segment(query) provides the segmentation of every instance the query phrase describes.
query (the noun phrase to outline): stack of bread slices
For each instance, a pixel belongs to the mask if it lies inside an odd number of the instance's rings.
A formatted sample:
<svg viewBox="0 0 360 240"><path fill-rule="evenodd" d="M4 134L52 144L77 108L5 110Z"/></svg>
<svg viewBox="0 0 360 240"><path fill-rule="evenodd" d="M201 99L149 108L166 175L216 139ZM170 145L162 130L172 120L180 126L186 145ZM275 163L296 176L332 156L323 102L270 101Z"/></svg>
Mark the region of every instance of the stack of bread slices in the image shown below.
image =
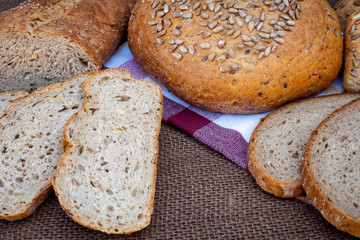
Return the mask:
<svg viewBox="0 0 360 240"><path fill-rule="evenodd" d="M288 198L300 196L304 191L315 206L327 220L339 229L350 233L356 236L360 236L360 139L359 135L360 129L360 94L348 94L344 93L318 97L303 100L286 105L274 111L261 120L251 136L248 151L248 162L250 172L262 189L276 196Z"/></svg>
<svg viewBox="0 0 360 240"><path fill-rule="evenodd" d="M153 207L158 149L158 136L160 129L162 110L162 94L160 89L155 83L142 79L134 79L128 72L118 69L113 69L92 73L83 73L64 81L41 88L29 94L25 92L13 92L0 94L0 105L5 109L0 120L1 163L0 174L0 219L15 220L23 219L33 213L38 205L45 199L53 187L61 205L68 215L81 224L92 229L115 234L128 234L146 227L150 222ZM14 101L15 97L21 97Z"/></svg>

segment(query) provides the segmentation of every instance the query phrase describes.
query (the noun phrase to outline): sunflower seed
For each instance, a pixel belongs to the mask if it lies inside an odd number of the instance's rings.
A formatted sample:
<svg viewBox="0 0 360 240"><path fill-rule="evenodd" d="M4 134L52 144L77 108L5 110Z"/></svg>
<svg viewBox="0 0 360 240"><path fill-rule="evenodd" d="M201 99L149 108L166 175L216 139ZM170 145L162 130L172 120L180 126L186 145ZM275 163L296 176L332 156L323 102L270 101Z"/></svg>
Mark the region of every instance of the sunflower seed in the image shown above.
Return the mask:
<svg viewBox="0 0 360 240"><path fill-rule="evenodd" d="M261 30L263 26L263 22L260 22L257 27L257 29L256 27L257 31L260 31Z"/></svg>
<svg viewBox="0 0 360 240"><path fill-rule="evenodd" d="M170 51L172 52L176 50L178 46L179 45L171 45L169 48Z"/></svg>
<svg viewBox="0 0 360 240"><path fill-rule="evenodd" d="M203 49L207 49L210 48L210 44L208 43L200 43L200 47Z"/></svg>
<svg viewBox="0 0 360 240"><path fill-rule="evenodd" d="M289 21L286 21L286 24L290 26L295 26L296 24L296 22L291 20L287 20Z"/></svg>
<svg viewBox="0 0 360 240"><path fill-rule="evenodd" d="M271 51L271 47L269 47L265 49L264 54L266 56L268 56L269 55Z"/></svg>
<svg viewBox="0 0 360 240"><path fill-rule="evenodd" d="M195 10L199 8L201 4L199 3L201 2L196 2L193 6L193 10Z"/></svg>
<svg viewBox="0 0 360 240"><path fill-rule="evenodd" d="M355 68L359 68L360 64L360 60L354 59L353 58L352 63L353 67Z"/></svg>
<svg viewBox="0 0 360 240"><path fill-rule="evenodd" d="M170 27L172 24L171 20L164 20L164 23L166 27Z"/></svg>
<svg viewBox="0 0 360 240"><path fill-rule="evenodd" d="M226 52L229 56L229 57L233 57L235 54L234 50L232 48L228 48Z"/></svg>
<svg viewBox="0 0 360 240"><path fill-rule="evenodd" d="M215 14L216 13L220 11L221 7L221 5L219 4L217 4L214 9Z"/></svg>
<svg viewBox="0 0 360 240"><path fill-rule="evenodd" d="M231 29L226 32L226 36L234 35L232 34L236 31L233 29Z"/></svg>
<svg viewBox="0 0 360 240"><path fill-rule="evenodd" d="M157 7L158 6L160 2L158 1L153 2L152 4L150 4L153 9Z"/></svg>
<svg viewBox="0 0 360 240"><path fill-rule="evenodd" d="M156 20L150 20L149 22L148 20L148 25L152 26L158 24L158 21Z"/></svg>
<svg viewBox="0 0 360 240"><path fill-rule="evenodd" d="M265 0L264 3L266 6L269 6L275 3L274 2L273 0Z"/></svg>
<svg viewBox="0 0 360 240"><path fill-rule="evenodd" d="M271 30L266 28L262 28L261 31L261 32L268 33L270 34L271 32Z"/></svg>
<svg viewBox="0 0 360 240"><path fill-rule="evenodd" d="M280 45L275 43L271 48L271 52L275 52L277 50L278 46Z"/></svg>
<svg viewBox="0 0 360 240"><path fill-rule="evenodd" d="M287 6L289 6L289 1L287 0L283 0L283 3Z"/></svg>
<svg viewBox="0 0 360 240"><path fill-rule="evenodd" d="M240 16L240 17L245 18L247 16L246 12L240 9L238 12Z"/></svg>
<svg viewBox="0 0 360 240"><path fill-rule="evenodd" d="M210 32L204 32L202 35L203 40L204 39L212 35L211 34Z"/></svg>
<svg viewBox="0 0 360 240"><path fill-rule="evenodd" d="M262 50L258 56L258 59L262 59L264 56L265 54Z"/></svg>
<svg viewBox="0 0 360 240"><path fill-rule="evenodd" d="M245 41L252 41L250 37L248 35L242 34L241 37L242 40Z"/></svg>
<svg viewBox="0 0 360 240"><path fill-rule="evenodd" d="M270 34L261 32L258 32L258 35L263 38L270 38Z"/></svg>
<svg viewBox="0 0 360 240"><path fill-rule="evenodd" d="M213 61L215 59L216 55L216 53L214 52L208 55L208 59L209 61Z"/></svg>
<svg viewBox="0 0 360 240"><path fill-rule="evenodd" d="M218 19L222 16L222 12L218 12L218 13L214 15L213 20L217 20Z"/></svg>
<svg viewBox="0 0 360 240"><path fill-rule="evenodd" d="M188 49L184 46L180 46L179 49L181 52L186 53L188 52Z"/></svg>
<svg viewBox="0 0 360 240"><path fill-rule="evenodd" d="M157 38L157 42L159 45L163 44L164 41L160 38Z"/></svg>
<svg viewBox="0 0 360 240"><path fill-rule="evenodd" d="M231 68L228 66L221 66L220 68L220 72L223 73L225 73L231 71Z"/></svg>
<svg viewBox="0 0 360 240"><path fill-rule="evenodd" d="M164 8L163 10L165 14L169 12L170 10L168 5L166 4L165 3Z"/></svg>
<svg viewBox="0 0 360 240"><path fill-rule="evenodd" d="M251 38L253 42L258 42L262 39L258 36L250 36L250 38Z"/></svg>
<svg viewBox="0 0 360 240"><path fill-rule="evenodd" d="M230 8L229 7L228 12L234 14L238 12L239 11L235 8Z"/></svg>
<svg viewBox="0 0 360 240"><path fill-rule="evenodd" d="M280 12L284 12L283 11L285 8L286 7L284 3L282 3L278 5L278 9Z"/></svg>
<svg viewBox="0 0 360 240"><path fill-rule="evenodd" d="M171 45L175 44L175 40L172 38L169 39L169 44Z"/></svg>
<svg viewBox="0 0 360 240"><path fill-rule="evenodd" d="M210 23L209 22L208 26L211 30L212 29L216 27L218 23L217 21L214 21Z"/></svg>
<svg viewBox="0 0 360 240"><path fill-rule="evenodd" d="M237 9L242 9L247 8L243 5L239 4L235 4L233 7Z"/></svg>
<svg viewBox="0 0 360 240"><path fill-rule="evenodd" d="M245 18L245 23L249 23L252 19L252 15L247 15Z"/></svg>
<svg viewBox="0 0 360 240"><path fill-rule="evenodd" d="M219 56L215 59L219 62L224 62L226 59L225 55L223 54Z"/></svg>
<svg viewBox="0 0 360 240"><path fill-rule="evenodd" d="M178 53L172 53L172 54L177 60L181 60L182 59L182 55Z"/></svg>
<svg viewBox="0 0 360 240"><path fill-rule="evenodd" d="M285 32L283 31L277 31L276 34L281 37L285 36Z"/></svg>
<svg viewBox="0 0 360 240"><path fill-rule="evenodd" d="M292 19L295 20L296 18L294 12L291 10L290 9L288 13ZM334 20L334 19L333 18L333 20Z"/></svg>
<svg viewBox="0 0 360 240"><path fill-rule="evenodd" d="M274 3L277 5L281 3L281 0L274 0Z"/></svg>
<svg viewBox="0 0 360 240"><path fill-rule="evenodd" d="M179 6L179 9L184 10L188 10L189 8L187 5L183 4Z"/></svg>
<svg viewBox="0 0 360 240"><path fill-rule="evenodd" d="M276 10L277 10L277 6L274 4L272 5L267 9L271 12L272 12Z"/></svg>
<svg viewBox="0 0 360 240"><path fill-rule="evenodd" d="M204 32L204 31L200 29L196 29L195 32L195 34L200 35Z"/></svg>
<svg viewBox="0 0 360 240"><path fill-rule="evenodd" d="M182 12L174 12L174 17L177 18L181 17L181 16L185 14Z"/></svg>
<svg viewBox="0 0 360 240"><path fill-rule="evenodd" d="M298 19L300 18L300 13L298 9L296 9L295 12L295 18Z"/></svg>
<svg viewBox="0 0 360 240"><path fill-rule="evenodd" d="M255 23L252 21L251 20L248 24L248 29L250 33L254 30L255 26Z"/></svg>
<svg viewBox="0 0 360 240"><path fill-rule="evenodd" d="M192 13L188 12L184 14L181 16L185 19L189 19L192 18Z"/></svg>
<svg viewBox="0 0 360 240"><path fill-rule="evenodd" d="M224 29L222 26L219 26L214 29L213 30L214 33L218 33Z"/></svg>
<svg viewBox="0 0 360 240"><path fill-rule="evenodd" d="M194 49L193 45L189 45L188 48L189 53L192 55L195 53L195 47Z"/></svg>
<svg viewBox="0 0 360 240"><path fill-rule="evenodd" d="M271 19L269 22L270 25L274 25L279 21L276 19Z"/></svg>
<svg viewBox="0 0 360 240"><path fill-rule="evenodd" d="M285 42L283 38L278 38L280 37L274 39L274 40L279 43L283 44Z"/></svg>
<svg viewBox="0 0 360 240"><path fill-rule="evenodd" d="M280 17L286 20L291 20L291 18L286 14L282 13L281 12Z"/></svg>
<svg viewBox="0 0 360 240"><path fill-rule="evenodd" d="M287 24L285 23L287 22L280 20L277 22L277 26L278 24L279 26L283 27Z"/></svg>
<svg viewBox="0 0 360 240"><path fill-rule="evenodd" d="M208 4L208 7L210 11L214 11L215 5L215 4L211 2L211 3Z"/></svg>
<svg viewBox="0 0 360 240"><path fill-rule="evenodd" d="M241 30L239 29L237 30L233 33L232 38L235 39L240 36L241 32Z"/></svg>
<svg viewBox="0 0 360 240"><path fill-rule="evenodd" d="M235 22L235 20L233 16L231 15L228 20L229 24L233 25Z"/></svg>
<svg viewBox="0 0 360 240"><path fill-rule="evenodd" d="M157 13L154 9L151 13L152 20L153 19L157 18L156 17L156 13Z"/></svg>
<svg viewBox="0 0 360 240"><path fill-rule="evenodd" d="M358 71L357 73L355 69L351 69L353 70L350 70L350 75L356 78L358 77Z"/></svg>
<svg viewBox="0 0 360 240"><path fill-rule="evenodd" d="M179 45L184 43L186 41L182 39L175 39L175 44L178 44Z"/></svg>
<svg viewBox="0 0 360 240"><path fill-rule="evenodd" d="M244 45L249 46L251 47L255 45L255 43L251 41L252 42L243 42Z"/></svg>
<svg viewBox="0 0 360 240"><path fill-rule="evenodd" d="M208 14L205 12L201 12L201 17L204 19L208 19L209 18L209 14Z"/></svg>
<svg viewBox="0 0 360 240"><path fill-rule="evenodd" d="M162 30L156 34L160 35L158 36L162 36L166 34L166 29L164 29Z"/></svg>
<svg viewBox="0 0 360 240"><path fill-rule="evenodd" d="M220 20L223 20L221 21L227 20L230 16L230 14L226 12L225 14L221 16Z"/></svg>

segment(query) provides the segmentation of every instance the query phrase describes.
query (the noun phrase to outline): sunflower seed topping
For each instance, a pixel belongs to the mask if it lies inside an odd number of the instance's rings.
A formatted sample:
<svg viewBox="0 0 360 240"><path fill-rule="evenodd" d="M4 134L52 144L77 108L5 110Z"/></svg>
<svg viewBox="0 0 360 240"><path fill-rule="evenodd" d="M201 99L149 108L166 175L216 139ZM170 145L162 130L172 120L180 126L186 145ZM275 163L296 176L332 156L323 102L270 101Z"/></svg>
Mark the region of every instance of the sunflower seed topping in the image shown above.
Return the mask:
<svg viewBox="0 0 360 240"><path fill-rule="evenodd" d="M283 44L285 42L283 38L278 38L280 37L274 39L274 40L279 43Z"/></svg>
<svg viewBox="0 0 360 240"><path fill-rule="evenodd" d="M177 60L181 60L182 58L182 54L176 53L172 53L172 54Z"/></svg>
<svg viewBox="0 0 360 240"><path fill-rule="evenodd" d="M160 38L157 38L157 42L159 45L163 44L164 41Z"/></svg>
<svg viewBox="0 0 360 240"><path fill-rule="evenodd" d="M203 49L207 49L210 48L210 44L208 43L200 43L200 47Z"/></svg>
<svg viewBox="0 0 360 240"><path fill-rule="evenodd" d="M221 49L224 48L224 47L226 43L226 41L224 40L220 40L217 42L217 46Z"/></svg>
<svg viewBox="0 0 360 240"><path fill-rule="evenodd" d="M192 55L195 53L195 47L194 49L193 45L189 45L188 48L189 53Z"/></svg>
<svg viewBox="0 0 360 240"><path fill-rule="evenodd" d="M216 53L215 52L211 53L208 57L209 62L210 61L213 61L215 58L216 57Z"/></svg>
<svg viewBox="0 0 360 240"><path fill-rule="evenodd" d="M222 73L226 73L231 71L231 68L228 66L221 66L220 69L221 74Z"/></svg>
<svg viewBox="0 0 360 240"><path fill-rule="evenodd" d="M210 23L209 22L208 26L211 30L212 29L216 27L218 23L217 21L214 21Z"/></svg>

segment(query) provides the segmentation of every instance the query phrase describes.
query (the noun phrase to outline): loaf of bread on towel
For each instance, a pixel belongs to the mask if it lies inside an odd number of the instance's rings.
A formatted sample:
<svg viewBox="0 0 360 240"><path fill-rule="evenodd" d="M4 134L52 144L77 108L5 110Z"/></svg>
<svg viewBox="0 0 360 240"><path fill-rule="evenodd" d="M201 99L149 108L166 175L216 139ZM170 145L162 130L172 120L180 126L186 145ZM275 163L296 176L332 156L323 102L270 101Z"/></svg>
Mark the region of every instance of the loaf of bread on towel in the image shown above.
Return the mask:
<svg viewBox="0 0 360 240"><path fill-rule="evenodd" d="M0 93L0 116L2 116L7 109L11 106L12 102L16 99L24 96L28 94L26 91L15 91L11 92L4 92Z"/></svg>
<svg viewBox="0 0 360 240"><path fill-rule="evenodd" d="M274 111L262 119L254 131L251 137L248 150L248 160L250 172L260 187L264 190L276 196L288 198L300 195L303 191L300 173L300 166L307 141L312 131L317 127L320 122L336 109L360 96L360 94L336 94L331 95L307 99L289 104Z"/></svg>
<svg viewBox="0 0 360 240"><path fill-rule="evenodd" d="M301 173L303 182L303 186L308 197L316 208L320 211L324 218L340 230L347 232L355 236L360 237L360 137L360 99L357 99L331 114L328 118L321 122L319 126L313 131L307 144L304 156L304 160L301 166Z"/></svg>
<svg viewBox="0 0 360 240"><path fill-rule="evenodd" d="M14 220L18 220L26 217L33 213L38 205L43 201L51 190L51 178L55 174L56 168L63 154L61 146L61 138L63 133L63 129L68 119L80 110L85 96L85 92L81 89L80 84L91 75L88 73L84 73L76 76L68 80L45 87L38 90L29 95L14 101L12 105L0 119L0 159L1 163L0 168L0 219Z"/></svg>
<svg viewBox="0 0 360 240"><path fill-rule="evenodd" d="M14 8L0 14L0 91L21 90L32 90L45 85L63 80L79 73L100 70L126 35L127 23L136 0L30 0Z"/></svg>
<svg viewBox="0 0 360 240"><path fill-rule="evenodd" d="M149 225L153 209L158 150L158 136L160 128L162 113L162 94L160 89L155 83L142 79L134 79L127 71L111 69L97 73L91 78L84 82L83 87L86 92L86 99L82 110L75 116L70 119L64 130L64 146L66 151L60 162L53 180L53 187L62 207L71 218L83 226L110 234L128 234L141 229Z"/></svg>

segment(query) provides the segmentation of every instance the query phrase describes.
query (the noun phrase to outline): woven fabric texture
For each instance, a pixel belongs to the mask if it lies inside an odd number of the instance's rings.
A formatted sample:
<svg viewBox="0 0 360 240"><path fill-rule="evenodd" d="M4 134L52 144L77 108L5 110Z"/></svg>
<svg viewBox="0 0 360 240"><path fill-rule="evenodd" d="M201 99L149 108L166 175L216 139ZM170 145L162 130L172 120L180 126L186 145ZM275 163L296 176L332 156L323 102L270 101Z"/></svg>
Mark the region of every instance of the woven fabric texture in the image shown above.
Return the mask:
<svg viewBox="0 0 360 240"><path fill-rule="evenodd" d="M280 199L266 193L259 188L249 173L227 159L222 155L201 143L167 123L163 123L159 139L158 175L157 179L154 210L150 226L143 230L128 236L108 235L87 229L71 220L62 210L54 194L51 194L32 216L21 221L11 222L0 220L0 239L166 239L328 239L357 239L350 235L339 231L322 218L315 208L296 199ZM18 0L0 0L0 11L5 10L23 1Z"/></svg>

